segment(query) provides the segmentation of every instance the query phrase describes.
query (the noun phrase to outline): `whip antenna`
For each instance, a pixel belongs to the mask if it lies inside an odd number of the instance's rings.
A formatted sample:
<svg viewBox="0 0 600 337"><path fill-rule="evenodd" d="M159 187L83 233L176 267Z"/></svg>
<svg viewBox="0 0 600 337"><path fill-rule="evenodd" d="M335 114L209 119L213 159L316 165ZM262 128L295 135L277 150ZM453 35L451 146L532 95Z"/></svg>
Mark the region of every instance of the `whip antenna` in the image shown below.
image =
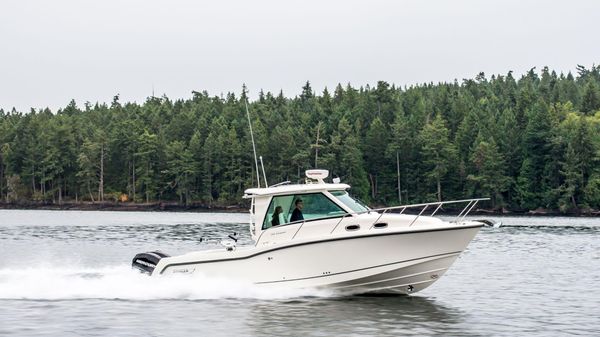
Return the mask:
<svg viewBox="0 0 600 337"><path fill-rule="evenodd" d="M252 126L250 117L249 112L247 101L248 99L246 95L246 98L244 102L245 103L245 107L249 124L251 138L253 149L255 165L256 172L257 178L257 187L260 188L260 176L258 162L253 134Z"/></svg>
<svg viewBox="0 0 600 337"><path fill-rule="evenodd" d="M262 156L259 156L260 161L263 175L265 184L265 187L269 187L267 180L265 171L264 167L263 158Z"/></svg>

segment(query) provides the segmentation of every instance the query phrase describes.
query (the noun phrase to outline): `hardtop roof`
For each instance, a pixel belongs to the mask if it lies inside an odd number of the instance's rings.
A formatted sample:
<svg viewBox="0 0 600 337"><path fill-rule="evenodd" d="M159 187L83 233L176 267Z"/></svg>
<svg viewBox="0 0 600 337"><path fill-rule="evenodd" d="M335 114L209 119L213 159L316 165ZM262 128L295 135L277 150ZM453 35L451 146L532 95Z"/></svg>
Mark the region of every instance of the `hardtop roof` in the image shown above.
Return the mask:
<svg viewBox="0 0 600 337"><path fill-rule="evenodd" d="M283 185L274 187L258 188L252 188L245 190L244 198L250 198L258 196L281 195L303 193L307 193L321 191L326 191L345 190L350 188L350 185L344 184L314 183L316 184L299 184Z"/></svg>

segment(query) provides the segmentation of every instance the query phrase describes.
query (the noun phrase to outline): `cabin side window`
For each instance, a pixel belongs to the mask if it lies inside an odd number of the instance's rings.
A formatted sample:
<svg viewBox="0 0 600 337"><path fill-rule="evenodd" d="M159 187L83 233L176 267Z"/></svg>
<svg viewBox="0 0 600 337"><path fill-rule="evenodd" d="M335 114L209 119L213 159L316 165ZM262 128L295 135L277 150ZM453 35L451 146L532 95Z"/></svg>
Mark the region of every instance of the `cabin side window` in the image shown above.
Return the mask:
<svg viewBox="0 0 600 337"><path fill-rule="evenodd" d="M282 225L292 222L292 216L295 210L298 206L297 201L302 200L302 206L300 211L304 220L310 220L319 218L340 216L346 214L345 211L322 193L311 193L309 194L300 194L281 196L274 196L271 201L264 220L262 228L263 230L273 226Z"/></svg>
<svg viewBox="0 0 600 337"><path fill-rule="evenodd" d="M288 195L286 196L274 196L271 201L267 211L264 219L262 228L263 230L269 228L273 226L273 224L278 225L283 225L289 223L289 218L291 213L288 213L288 210L292 204L294 200L294 195ZM278 213L276 217L274 217L276 208L278 209Z"/></svg>

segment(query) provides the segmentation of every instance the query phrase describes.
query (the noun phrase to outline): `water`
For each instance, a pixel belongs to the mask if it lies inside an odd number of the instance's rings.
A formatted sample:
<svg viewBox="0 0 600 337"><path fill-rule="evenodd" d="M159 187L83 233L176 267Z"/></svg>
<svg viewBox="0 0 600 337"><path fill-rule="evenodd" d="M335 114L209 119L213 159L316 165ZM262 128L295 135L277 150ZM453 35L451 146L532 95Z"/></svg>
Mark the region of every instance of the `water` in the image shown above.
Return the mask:
<svg viewBox="0 0 600 337"><path fill-rule="evenodd" d="M426 290L411 296L341 296L325 291L262 288L234 281L201 277L150 278L129 269L131 258L138 252L159 248L172 254L217 247L215 241L233 232L241 233L241 243L250 243L245 214L42 211L0 210L0 336L340 336L457 335L464 336L508 336L599 335L600 329L600 220L592 218L541 218L515 217L493 218L504 223L501 228L484 228L444 277Z"/></svg>

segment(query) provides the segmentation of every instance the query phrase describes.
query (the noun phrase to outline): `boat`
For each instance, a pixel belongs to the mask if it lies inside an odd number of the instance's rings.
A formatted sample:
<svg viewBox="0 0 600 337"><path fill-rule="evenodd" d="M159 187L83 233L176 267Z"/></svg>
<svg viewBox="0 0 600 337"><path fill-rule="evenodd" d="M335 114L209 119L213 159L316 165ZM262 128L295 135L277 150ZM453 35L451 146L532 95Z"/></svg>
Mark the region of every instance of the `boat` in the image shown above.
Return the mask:
<svg viewBox="0 0 600 337"><path fill-rule="evenodd" d="M484 224L478 221L465 220L466 216L481 199L472 199L436 202L371 209L348 193L350 186L335 178L333 182L324 182L328 175L328 170L307 170L304 184L284 184L246 189L244 197L251 200L249 228L253 245L237 247L237 238L233 236L223 242L223 248L191 252L177 257L158 251L137 254L132 261L133 267L154 277L178 274L194 274L239 280L263 286L328 289L345 294L370 293L391 293L410 294L423 290L438 280L462 253ZM465 205L459 214L449 221L435 216L441 208Z"/></svg>

